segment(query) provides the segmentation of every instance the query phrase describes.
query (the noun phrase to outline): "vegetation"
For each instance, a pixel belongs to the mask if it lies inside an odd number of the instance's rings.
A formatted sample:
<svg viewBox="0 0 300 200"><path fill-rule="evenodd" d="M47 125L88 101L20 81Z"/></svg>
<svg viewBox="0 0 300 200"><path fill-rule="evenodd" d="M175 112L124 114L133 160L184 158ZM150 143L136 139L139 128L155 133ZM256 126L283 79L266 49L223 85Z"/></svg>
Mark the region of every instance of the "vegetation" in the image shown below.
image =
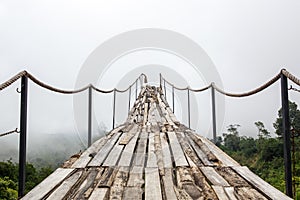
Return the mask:
<svg viewBox="0 0 300 200"><path fill-rule="evenodd" d="M219 136L217 145L241 164L249 167L254 172L262 178L278 189L284 192L285 188L284 173L283 144L282 133L282 119L281 108L278 112L278 117L273 125L274 126L277 137L274 138L270 136L270 132L266 129L263 123L259 121L254 123L258 130L258 137L256 138L241 136L240 137L238 128L241 126L237 124L229 125L227 129L227 133L223 133L223 138ZM296 164L293 172L295 185L296 195L295 199L300 199L300 164L299 160L300 156L300 139L299 135L300 127L300 112L295 102L290 102L289 106L291 123L291 129L298 133L298 137L294 137L295 157Z"/></svg>

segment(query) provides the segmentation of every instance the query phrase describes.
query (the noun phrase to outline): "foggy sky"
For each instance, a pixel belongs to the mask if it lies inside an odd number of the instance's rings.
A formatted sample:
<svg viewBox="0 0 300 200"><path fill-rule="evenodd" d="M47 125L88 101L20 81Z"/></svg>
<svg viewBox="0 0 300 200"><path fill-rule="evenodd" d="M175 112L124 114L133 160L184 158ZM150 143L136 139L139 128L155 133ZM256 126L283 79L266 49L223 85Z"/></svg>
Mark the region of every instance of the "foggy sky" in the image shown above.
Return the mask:
<svg viewBox="0 0 300 200"><path fill-rule="evenodd" d="M285 68L299 77L300 53L300 1L259 0L247 1L234 0L224 1L219 0L201 1L197 0L189 1L139 1L81 1L77 0L59 1L17 1L1 0L0 5L0 82L3 82L20 71L26 69L40 79L49 84L61 88L70 89L74 88L77 76L83 64L92 51L108 39L123 32L143 28L160 28L174 31L189 37L204 49L213 62L221 77L225 91L242 92L250 90L262 84L277 74L281 68ZM264 122L268 129L273 132L272 124L275 120L280 104L280 89L278 83L262 93L254 96L241 99L225 98L225 123L219 121L218 133L222 134L226 129L227 125L236 123L241 125L241 134L255 136L256 132L254 122L259 120ZM75 132L72 102L72 96L65 96L46 91L30 84L29 121L29 131L51 134L59 132ZM1 122L0 132L15 129L18 125L19 95L14 91L20 84L16 83L7 90L1 92L0 118ZM133 66L154 64L158 65L167 64L163 60L163 56L158 60L149 61L149 56L132 56L139 61L127 59L127 65ZM206 106L203 111L201 119L209 119L200 123L199 127L193 127L201 131L206 131L210 128L210 105ZM111 88L117 86L119 77L110 73L104 78L112 80L98 87ZM206 85L199 79L199 85L188 79L194 74L187 72L186 82L197 89ZM179 71L186 66L180 66L174 57L174 61L167 62L174 71ZM300 104L300 93L290 92L290 99ZM105 122L107 129L111 129L111 123ZM96 106L97 112L101 115L101 108ZM185 122L186 118L177 117ZM112 117L107 113L108 118Z"/></svg>

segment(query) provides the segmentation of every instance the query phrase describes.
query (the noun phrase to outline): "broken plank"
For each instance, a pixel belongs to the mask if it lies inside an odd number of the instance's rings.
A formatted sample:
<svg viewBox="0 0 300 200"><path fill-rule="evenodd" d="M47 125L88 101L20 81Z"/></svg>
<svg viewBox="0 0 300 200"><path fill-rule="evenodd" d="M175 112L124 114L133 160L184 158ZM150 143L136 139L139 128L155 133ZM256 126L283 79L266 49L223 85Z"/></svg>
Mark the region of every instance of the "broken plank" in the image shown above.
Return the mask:
<svg viewBox="0 0 300 200"><path fill-rule="evenodd" d="M238 200L235 195L234 188L235 187L224 187L224 189L226 193L230 200Z"/></svg>
<svg viewBox="0 0 300 200"><path fill-rule="evenodd" d="M226 180L220 175L217 173L213 167L200 167L200 168L203 173L207 178L213 185L221 186L225 187L226 186L230 186Z"/></svg>
<svg viewBox="0 0 300 200"><path fill-rule="evenodd" d="M161 190L160 179L159 175L158 168L145 168L145 200L162 200L162 195Z"/></svg>
<svg viewBox="0 0 300 200"><path fill-rule="evenodd" d="M128 173L129 169L128 167L121 167L118 171L116 175L115 179L112 186L110 190L110 199L118 200L122 200L123 192L124 194L124 189L126 185L128 177Z"/></svg>
<svg viewBox="0 0 300 200"><path fill-rule="evenodd" d="M174 160L177 167L180 166L188 166L188 163L186 159L180 144L179 143L176 135L175 132L168 132L168 136L170 145L172 150Z"/></svg>
<svg viewBox="0 0 300 200"><path fill-rule="evenodd" d="M131 160L133 156L135 145L136 147L136 144L139 134L136 134L125 147L123 151L120 159L118 163L118 166L130 166Z"/></svg>
<svg viewBox="0 0 300 200"><path fill-rule="evenodd" d="M212 187L218 198L218 199L223 200L230 200L225 191L223 187L221 186L213 185Z"/></svg>
<svg viewBox="0 0 300 200"><path fill-rule="evenodd" d="M42 199L46 194L52 190L64 180L68 175L72 173L74 169L60 168L59 168L52 173L52 174L39 184L22 198L23 200L27 200Z"/></svg>
<svg viewBox="0 0 300 200"><path fill-rule="evenodd" d="M104 160L107 156L110 151L113 147L116 142L120 136L122 134L119 132L112 136L112 137L103 147L95 156L92 161L87 165L90 166L100 166Z"/></svg>

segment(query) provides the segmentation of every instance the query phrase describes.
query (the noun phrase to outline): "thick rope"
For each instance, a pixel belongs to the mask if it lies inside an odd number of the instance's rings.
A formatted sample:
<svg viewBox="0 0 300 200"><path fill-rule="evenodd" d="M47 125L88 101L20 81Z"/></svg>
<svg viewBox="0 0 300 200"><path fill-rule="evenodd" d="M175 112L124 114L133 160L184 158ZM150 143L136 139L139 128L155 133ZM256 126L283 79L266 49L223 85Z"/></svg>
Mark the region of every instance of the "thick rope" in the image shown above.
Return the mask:
<svg viewBox="0 0 300 200"><path fill-rule="evenodd" d="M0 85L0 91L6 88L15 82L23 76L27 74L27 72L25 71L21 71L23 72L20 72L16 75L11 78L7 81L1 84Z"/></svg>
<svg viewBox="0 0 300 200"><path fill-rule="evenodd" d="M288 70L283 69L282 68L281 73L287 77L289 79L299 86L300 86L300 80L296 77L287 71Z"/></svg>
<svg viewBox="0 0 300 200"><path fill-rule="evenodd" d="M182 90L189 90L195 92L201 92L206 90L210 88L211 87L213 86L211 85L209 85L203 88L197 89L193 89L189 87L181 88L177 87L173 84L167 80L162 77L162 80L169 84L171 86L175 88L173 89Z"/></svg>
<svg viewBox="0 0 300 200"><path fill-rule="evenodd" d="M19 133L18 129L16 128L15 130L4 133L0 134L0 138L1 137L14 133Z"/></svg>

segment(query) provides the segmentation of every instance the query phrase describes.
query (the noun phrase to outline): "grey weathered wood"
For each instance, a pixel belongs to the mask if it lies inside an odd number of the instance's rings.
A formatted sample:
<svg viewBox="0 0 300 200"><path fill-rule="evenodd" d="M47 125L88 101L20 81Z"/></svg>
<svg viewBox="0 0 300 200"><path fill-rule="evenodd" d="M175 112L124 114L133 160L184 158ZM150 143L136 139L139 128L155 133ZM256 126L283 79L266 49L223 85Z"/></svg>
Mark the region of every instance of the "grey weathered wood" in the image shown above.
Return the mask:
<svg viewBox="0 0 300 200"><path fill-rule="evenodd" d="M226 193L230 200L238 200L235 195L234 188L235 187L224 187L224 189Z"/></svg>
<svg viewBox="0 0 300 200"><path fill-rule="evenodd" d="M124 147L124 145L120 145L119 143L121 139L120 137L118 141L113 147L113 148L108 155L103 164L103 166L116 166L117 163Z"/></svg>
<svg viewBox="0 0 300 200"><path fill-rule="evenodd" d="M122 137L119 143L121 145L127 145L132 138L137 134L138 134L139 126L136 124L134 124L132 128L127 132L123 133Z"/></svg>
<svg viewBox="0 0 300 200"><path fill-rule="evenodd" d="M86 166L90 161L92 159L91 154L95 154L103 147L105 143L108 139L107 137L104 137L98 140L94 143L85 151L82 154L75 162L71 167L72 168L82 168L86 167Z"/></svg>
<svg viewBox="0 0 300 200"><path fill-rule="evenodd" d="M146 131L145 127L144 127L141 132L138 144L135 155L135 157L133 162L133 166L144 166L146 153L147 143L148 133Z"/></svg>
<svg viewBox="0 0 300 200"><path fill-rule="evenodd" d="M186 159L180 144L179 143L176 135L175 132L168 132L168 136L169 140L173 155L173 159L174 159L176 167L177 166L188 166L188 163Z"/></svg>
<svg viewBox="0 0 300 200"><path fill-rule="evenodd" d="M78 171L71 176L65 180L63 182L47 199L48 200L52 200L63 199L64 197L70 190L73 186L78 180L82 174L82 171Z"/></svg>
<svg viewBox="0 0 300 200"><path fill-rule="evenodd" d="M118 132L111 137L111 138L95 156L92 161L87 165L89 166L100 166L104 160L107 156L110 151L113 147L121 134L122 133Z"/></svg>
<svg viewBox="0 0 300 200"><path fill-rule="evenodd" d="M145 168L145 200L162 200L162 195L161 190L160 179L159 175L158 168Z"/></svg>
<svg viewBox="0 0 300 200"><path fill-rule="evenodd" d="M213 185L212 187L218 198L218 199L223 200L230 200L225 191L223 187L221 186Z"/></svg>
<svg viewBox="0 0 300 200"><path fill-rule="evenodd" d="M133 157L134 153L134 149L136 145L136 144L139 134L137 133L130 141L125 147L122 153L121 157L119 161L118 166L130 166L132 157Z"/></svg>
<svg viewBox="0 0 300 200"><path fill-rule="evenodd" d="M175 196L174 185L172 175L172 169L170 168L166 169L165 170L165 175L163 176L162 177L163 182L164 186L164 191L166 199L167 200L172 200L177 199L176 194Z"/></svg>
<svg viewBox="0 0 300 200"><path fill-rule="evenodd" d="M127 183L128 175L129 168L127 167L121 167L118 172L117 171L116 177L110 190L110 199L118 200L122 200L123 195L126 184Z"/></svg>
<svg viewBox="0 0 300 200"><path fill-rule="evenodd" d="M143 191L142 188L138 187L125 187L124 196L124 200L142 200Z"/></svg>
<svg viewBox="0 0 300 200"><path fill-rule="evenodd" d="M132 187L142 187L143 183L144 185L143 172L144 168L140 166L134 166L130 171L129 178L127 184L127 186Z"/></svg>
<svg viewBox="0 0 300 200"><path fill-rule="evenodd" d="M217 173L213 167L200 167L200 168L203 173L213 185L221 186L226 187L230 186L226 180L221 176Z"/></svg>
<svg viewBox="0 0 300 200"><path fill-rule="evenodd" d="M161 145L163 157L163 163L165 168L172 168L172 164L171 155L168 142L167 142L165 133L160 133Z"/></svg>
<svg viewBox="0 0 300 200"><path fill-rule="evenodd" d="M72 173L74 169L59 168L52 173L52 174L39 184L32 190L28 193L21 199L25 200L31 200L40 199L44 197L44 196L58 185L71 173Z"/></svg>
<svg viewBox="0 0 300 200"><path fill-rule="evenodd" d="M149 168L153 168L158 167L157 165L157 161L155 153L154 140L154 134L152 131L150 134L149 132L148 148L148 152L147 167Z"/></svg>
<svg viewBox="0 0 300 200"><path fill-rule="evenodd" d="M279 200L291 199L291 198L287 196L272 186L256 175L246 167L244 166L236 166L232 167L235 171L245 179L256 188L258 189L267 196L271 198L272 199L281 199Z"/></svg>
<svg viewBox="0 0 300 200"><path fill-rule="evenodd" d="M106 200L106 198L108 195L109 189L107 188L95 188L93 192L89 198L88 200Z"/></svg>

